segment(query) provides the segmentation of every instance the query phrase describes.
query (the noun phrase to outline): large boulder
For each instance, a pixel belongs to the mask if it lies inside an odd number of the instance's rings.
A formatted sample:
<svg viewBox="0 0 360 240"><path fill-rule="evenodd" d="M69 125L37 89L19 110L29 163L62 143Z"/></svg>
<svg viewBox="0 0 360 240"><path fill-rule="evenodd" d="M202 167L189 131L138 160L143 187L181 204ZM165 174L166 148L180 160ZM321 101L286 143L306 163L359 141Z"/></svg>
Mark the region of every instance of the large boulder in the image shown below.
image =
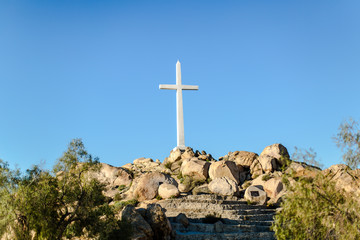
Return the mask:
<svg viewBox="0 0 360 240"><path fill-rule="evenodd" d="M142 240L149 240L154 239L154 233L151 227L147 221L141 216L141 214L136 211L134 206L130 205L128 205L121 211L120 216L121 220L122 220L126 221L130 223L133 229L133 234L131 238L131 239Z"/></svg>
<svg viewBox="0 0 360 240"><path fill-rule="evenodd" d="M158 193L158 189L161 184L166 183L174 185L177 187L177 182L173 178L168 175L162 173L157 172L153 172L144 174L136 181L137 183L138 184L134 185L133 197L139 200L139 201L148 200L152 199L156 197Z"/></svg>
<svg viewBox="0 0 360 240"><path fill-rule="evenodd" d="M180 183L178 186L178 190L181 192L186 193L184 192L188 192L192 190L192 186L190 184L186 184Z"/></svg>
<svg viewBox="0 0 360 240"><path fill-rule="evenodd" d="M100 163L101 165L100 171L96 173L94 173L97 179L101 182L107 185L111 185L113 187L117 187L121 185L128 186L130 185L133 179L131 174L132 173L127 170L123 168L119 167L115 167L105 163Z"/></svg>
<svg viewBox="0 0 360 240"><path fill-rule="evenodd" d="M290 158L289 154L287 150L283 145L279 144L272 144L274 145L267 146L260 155L259 157L259 161L261 165L264 172L267 173L277 170L280 170L282 166L284 166Z"/></svg>
<svg viewBox="0 0 360 240"><path fill-rule="evenodd" d="M284 189L284 186L280 179L272 178L270 179L264 183L263 188L264 186L264 190L269 198L276 198L279 193Z"/></svg>
<svg viewBox="0 0 360 240"><path fill-rule="evenodd" d="M184 159L189 159L195 157L195 154L192 148L188 147L186 147L185 150L182 150L178 148L173 149L170 153L169 157L165 158L163 165L172 171L176 173L178 173Z"/></svg>
<svg viewBox="0 0 360 240"><path fill-rule="evenodd" d="M163 198L164 199L166 199L179 196L179 194L180 194L178 189L175 185L166 183L164 183L160 185L158 191L159 196Z"/></svg>
<svg viewBox="0 0 360 240"><path fill-rule="evenodd" d="M258 159L256 159L256 161L255 159L250 167L250 170L251 178L253 178L253 179L262 174L263 174L263 172L262 167Z"/></svg>
<svg viewBox="0 0 360 240"><path fill-rule="evenodd" d="M128 170L124 168L119 167L115 167L105 163L100 163L101 166L99 171L89 173L92 178L95 178L105 185L105 188L104 195L108 197L114 197L119 192L118 188L123 189L128 188L131 184L133 180L133 178L132 173Z"/></svg>
<svg viewBox="0 0 360 240"><path fill-rule="evenodd" d="M208 172L210 164L210 163L199 159L194 157L194 158L189 159L185 159L182 163L181 168L180 170L183 176L187 175L188 176L195 180L206 180L208 177Z"/></svg>
<svg viewBox="0 0 360 240"><path fill-rule="evenodd" d="M197 186L193 188L192 193L194 195L209 194L211 194L211 192L208 187L208 184L202 184L204 185Z"/></svg>
<svg viewBox="0 0 360 240"><path fill-rule="evenodd" d="M294 177L305 177L303 176L310 177L315 177L315 176L320 170L319 168L308 165L305 163L292 161L285 171L285 173L290 174Z"/></svg>
<svg viewBox="0 0 360 240"><path fill-rule="evenodd" d="M238 185L237 184L234 180L230 179L227 177L222 177L220 178L216 178L209 183L208 187L211 192L215 194L225 196L229 196L238 195L239 191Z"/></svg>
<svg viewBox="0 0 360 240"><path fill-rule="evenodd" d="M209 170L209 174L210 178L214 180L214 179L224 177L226 177L233 180L238 184L240 184L240 173L239 169L234 162L230 161L219 161L211 164Z"/></svg>
<svg viewBox="0 0 360 240"><path fill-rule="evenodd" d="M258 156L256 153L245 151L236 151L234 152L230 152L228 155L228 160L233 161L235 162L237 166L241 166L243 167L250 168L250 167L254 161L255 160L259 157Z"/></svg>
<svg viewBox="0 0 360 240"><path fill-rule="evenodd" d="M322 173L330 180L335 182L335 186L339 189L343 189L346 192L354 194L359 197L360 197L360 175L358 171L354 170L353 170L344 164L335 164L337 165L333 165L327 169L323 170Z"/></svg>
<svg viewBox="0 0 360 240"><path fill-rule="evenodd" d="M156 204L149 204L147 207L145 215L145 219L149 224L151 227L154 234L153 240L170 240L172 231L171 225L165 214L165 211L160 205Z"/></svg>
<svg viewBox="0 0 360 240"><path fill-rule="evenodd" d="M253 180L252 179L251 185L256 186L264 186L264 185L266 181L265 179L269 177L269 175L267 174L263 174L258 176Z"/></svg>
<svg viewBox="0 0 360 240"><path fill-rule="evenodd" d="M259 160L260 163L262 167L262 170L266 173L270 173L276 170L278 167L276 163L276 159L271 156L267 155L260 155Z"/></svg>
<svg viewBox="0 0 360 240"><path fill-rule="evenodd" d="M261 189L261 187L255 186L249 186L246 190L244 196L245 200L250 201L248 202L254 203L258 205L264 205L266 202L267 195L266 197L266 192Z"/></svg>

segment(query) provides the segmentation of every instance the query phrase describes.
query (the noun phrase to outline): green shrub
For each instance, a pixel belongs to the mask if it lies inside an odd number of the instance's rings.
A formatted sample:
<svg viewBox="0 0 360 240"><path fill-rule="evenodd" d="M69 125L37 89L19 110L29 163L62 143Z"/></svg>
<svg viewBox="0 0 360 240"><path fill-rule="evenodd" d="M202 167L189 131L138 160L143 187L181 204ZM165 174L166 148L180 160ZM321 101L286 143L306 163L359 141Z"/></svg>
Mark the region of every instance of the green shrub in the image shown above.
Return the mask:
<svg viewBox="0 0 360 240"><path fill-rule="evenodd" d="M345 193L345 192L335 188L335 184L319 174L316 178L312 179L308 178L303 178L294 184L294 186L289 188L286 196L281 206L282 210L275 216L275 221L272 228L275 232L277 239L360 239L360 209L359 204L354 197Z"/></svg>
<svg viewBox="0 0 360 240"><path fill-rule="evenodd" d="M248 188L251 184L252 182L248 180L249 181L245 181L242 185L243 190L244 189Z"/></svg>
<svg viewBox="0 0 360 240"><path fill-rule="evenodd" d="M165 165L165 168L167 168L171 170L172 163L171 162L167 162Z"/></svg>
<svg viewBox="0 0 360 240"><path fill-rule="evenodd" d="M115 203L114 206L116 210L117 211L122 210L125 206L129 205L138 206L136 205L140 202L139 201L135 199L130 199L132 200L117 202Z"/></svg>
<svg viewBox="0 0 360 240"><path fill-rule="evenodd" d="M122 200L122 198L120 193L116 193L114 197L115 202L116 201L118 201Z"/></svg>
<svg viewBox="0 0 360 240"><path fill-rule="evenodd" d="M269 174L266 174L262 176L262 181L267 181L272 178Z"/></svg>

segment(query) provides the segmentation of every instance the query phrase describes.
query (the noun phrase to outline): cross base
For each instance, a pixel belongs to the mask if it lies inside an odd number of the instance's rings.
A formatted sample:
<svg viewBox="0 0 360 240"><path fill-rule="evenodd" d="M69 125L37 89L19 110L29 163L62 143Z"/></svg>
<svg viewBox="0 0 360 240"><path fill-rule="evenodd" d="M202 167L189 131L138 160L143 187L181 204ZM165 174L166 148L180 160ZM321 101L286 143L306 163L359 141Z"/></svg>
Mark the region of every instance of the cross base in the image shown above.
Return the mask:
<svg viewBox="0 0 360 240"><path fill-rule="evenodd" d="M182 145L184 146L177 146L172 150L175 151L178 149L182 150L183 152L186 148L186 146Z"/></svg>

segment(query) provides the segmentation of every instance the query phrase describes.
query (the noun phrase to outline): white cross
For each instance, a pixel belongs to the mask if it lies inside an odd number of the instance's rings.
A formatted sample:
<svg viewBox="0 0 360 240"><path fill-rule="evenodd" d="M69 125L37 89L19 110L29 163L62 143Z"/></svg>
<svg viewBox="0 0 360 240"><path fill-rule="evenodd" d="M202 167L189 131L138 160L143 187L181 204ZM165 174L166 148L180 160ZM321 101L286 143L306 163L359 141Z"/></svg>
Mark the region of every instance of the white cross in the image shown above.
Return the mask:
<svg viewBox="0 0 360 240"><path fill-rule="evenodd" d="M183 108L182 91L183 90L198 90L199 88L198 86L190 85L182 85L181 78L181 66L179 61L177 61L176 66L176 85L169 85L161 84L159 85L159 89L163 89L176 90L177 96L176 94L177 108L177 148L183 150L185 149L184 128Z"/></svg>

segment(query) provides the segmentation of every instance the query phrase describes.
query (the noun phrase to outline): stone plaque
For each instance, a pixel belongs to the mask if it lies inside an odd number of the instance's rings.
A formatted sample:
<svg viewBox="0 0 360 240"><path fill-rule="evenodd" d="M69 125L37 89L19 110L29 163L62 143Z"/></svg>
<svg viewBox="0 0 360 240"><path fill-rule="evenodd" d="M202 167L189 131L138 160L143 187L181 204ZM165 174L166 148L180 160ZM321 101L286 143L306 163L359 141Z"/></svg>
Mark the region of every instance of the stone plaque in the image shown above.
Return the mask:
<svg viewBox="0 0 360 240"><path fill-rule="evenodd" d="M259 192L257 191L250 191L251 196L254 197L258 197L259 196Z"/></svg>

